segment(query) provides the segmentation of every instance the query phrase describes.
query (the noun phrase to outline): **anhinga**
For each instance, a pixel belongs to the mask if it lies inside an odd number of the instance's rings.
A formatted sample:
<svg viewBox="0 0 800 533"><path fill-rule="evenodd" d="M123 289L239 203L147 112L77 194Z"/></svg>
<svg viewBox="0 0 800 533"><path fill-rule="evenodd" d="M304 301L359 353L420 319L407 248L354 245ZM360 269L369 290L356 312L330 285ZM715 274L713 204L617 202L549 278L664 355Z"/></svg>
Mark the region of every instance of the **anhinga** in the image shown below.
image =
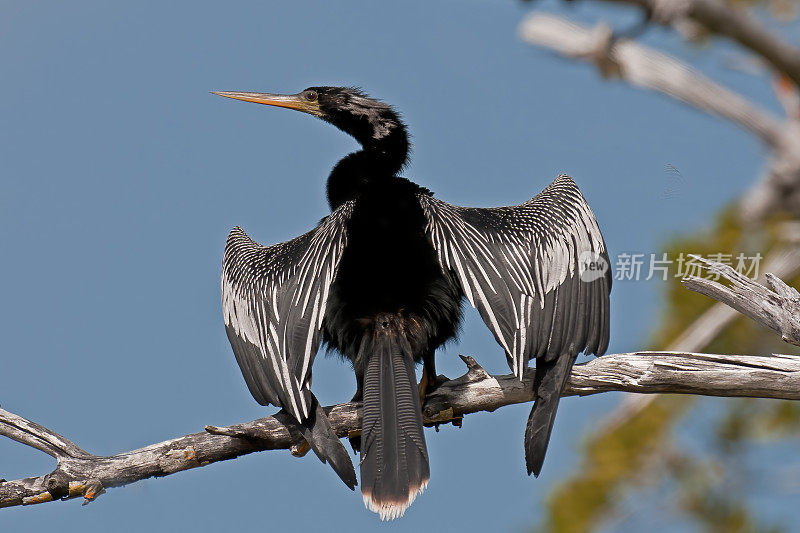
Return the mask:
<svg viewBox="0 0 800 533"><path fill-rule="evenodd" d="M540 473L560 396L578 352L602 355L608 346L610 273L588 271L580 263L588 259L608 265L605 243L590 209L573 180L563 174L531 200L517 206L485 209L454 206L433 198L432 192L397 175L407 162L409 144L405 126L391 106L370 98L355 88L312 87L294 95L235 92L214 93L230 98L299 110L321 118L354 137L363 148L341 159L329 175L326 189L331 211L312 231L289 241L264 248L237 227L230 232L224 255L222 278L222 304L227 333L249 389L259 404L274 404L294 416L311 448L353 490L357 480L350 458L310 388L312 363L321 340L351 361L357 378L356 399L363 398L363 426L360 440L362 493L366 505L385 519L400 516L429 482L429 466L419 400L426 387L436 386L435 350L457 334L464 296L475 306L505 352L509 366L521 380L530 358L537 358L535 374L536 399L525 432L527 473ZM422 383L417 391L414 363L424 363Z"/></svg>

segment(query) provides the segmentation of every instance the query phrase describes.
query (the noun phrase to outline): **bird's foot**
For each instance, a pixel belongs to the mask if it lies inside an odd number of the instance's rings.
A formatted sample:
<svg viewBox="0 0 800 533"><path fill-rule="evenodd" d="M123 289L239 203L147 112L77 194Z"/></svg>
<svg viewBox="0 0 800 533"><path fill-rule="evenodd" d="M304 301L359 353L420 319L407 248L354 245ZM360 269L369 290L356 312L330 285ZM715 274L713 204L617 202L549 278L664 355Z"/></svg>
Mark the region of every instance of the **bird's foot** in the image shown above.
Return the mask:
<svg viewBox="0 0 800 533"><path fill-rule="evenodd" d="M306 455L311 448L308 442L304 438L302 441L294 444L290 448L290 452L293 456L298 457L302 457Z"/></svg>
<svg viewBox="0 0 800 533"><path fill-rule="evenodd" d="M425 403L426 396L432 392L441 385L446 382L451 381L448 377L443 375L433 376L429 376L423 369L423 375L419 385L420 406L424 405Z"/></svg>
<svg viewBox="0 0 800 533"><path fill-rule="evenodd" d="M354 453L356 455L360 452L361 446L361 430L360 429L356 430L350 430L348 433L348 439L350 443Z"/></svg>

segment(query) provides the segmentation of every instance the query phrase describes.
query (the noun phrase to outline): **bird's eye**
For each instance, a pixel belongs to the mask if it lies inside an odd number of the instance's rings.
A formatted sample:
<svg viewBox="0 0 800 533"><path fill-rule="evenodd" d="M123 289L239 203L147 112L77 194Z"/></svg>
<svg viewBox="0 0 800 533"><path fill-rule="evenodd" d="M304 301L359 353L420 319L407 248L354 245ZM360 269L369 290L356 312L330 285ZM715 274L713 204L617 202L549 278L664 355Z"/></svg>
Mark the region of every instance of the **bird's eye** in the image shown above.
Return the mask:
<svg viewBox="0 0 800 533"><path fill-rule="evenodd" d="M308 90L304 92L304 96L307 101L312 102L317 100L318 99L318 95L316 91L310 90Z"/></svg>

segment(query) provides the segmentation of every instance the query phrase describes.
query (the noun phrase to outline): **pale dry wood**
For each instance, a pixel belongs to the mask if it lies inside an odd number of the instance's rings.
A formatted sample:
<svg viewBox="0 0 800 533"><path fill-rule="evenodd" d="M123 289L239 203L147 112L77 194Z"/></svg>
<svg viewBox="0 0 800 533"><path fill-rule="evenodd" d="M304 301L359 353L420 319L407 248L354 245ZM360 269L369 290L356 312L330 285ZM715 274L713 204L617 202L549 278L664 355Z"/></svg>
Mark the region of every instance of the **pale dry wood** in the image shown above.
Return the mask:
<svg viewBox="0 0 800 533"><path fill-rule="evenodd" d="M263 450L291 449L301 442L300 435L284 415L280 414L246 423L225 427L208 426L205 432L192 434L113 456L95 456L83 450L64 437L12 413L0 409L0 434L53 455L58 461L56 469L48 475L0 482L0 507L32 504L83 496L85 503L92 500L108 488L120 486L151 477L158 477ZM800 399L800 357L776 355L771 357L661 352L638 352L608 355L574 367L565 395L588 395L612 391L647 393L675 393L793 399ZM459 426L464 415L481 411L492 411L502 406L532 401L534 370L529 369L521 382L512 375L491 376L470 357L463 357L469 369L465 375L444 383L429 395L423 409L426 423L432 425L452 422ZM345 403L328 408L332 427L342 437L360 430L360 403Z"/></svg>
<svg viewBox="0 0 800 533"><path fill-rule="evenodd" d="M543 14L532 14L521 23L519 31L522 39L531 44L551 49L568 58L591 62L596 65L603 76L621 79L633 85L665 94L703 111L723 118L749 131L764 142L771 151L766 169L755 185L739 202L740 219L750 224L757 223L776 209L794 213L800 211L800 122L793 120L782 120L733 91L709 79L676 58L624 38L614 39L610 28L602 23L591 29L574 23L560 17ZM663 6L674 8L681 2L677 0L653 0ZM800 51L792 49L794 55L800 56ZM624 2L639 0L618 0ZM640 0L647 3L651 0Z"/></svg>
<svg viewBox="0 0 800 533"><path fill-rule="evenodd" d="M612 32L603 23L591 29L556 16L534 13L522 22L519 29L521 38L530 44L549 48L566 57L595 63L605 77L618 77L633 85L664 93L706 112L725 118L757 135L770 147L777 148L783 140L784 131L782 122L766 110L755 105L739 94L711 80L677 59L627 39L612 40Z"/></svg>
<svg viewBox="0 0 800 533"><path fill-rule="evenodd" d="M652 18L655 22L667 25L679 25L682 21L689 20L707 29L711 33L731 39L762 58L777 71L785 75L800 88L800 50L781 40L775 31L770 30L761 24L747 12L724 0L608 0L615 3L637 6L652 14Z"/></svg>
<svg viewBox="0 0 800 533"><path fill-rule="evenodd" d="M800 294L793 288L787 285L772 273L765 274L767 287L763 286L738 272L730 266L697 256L693 256L698 262L702 263L708 272L715 274L729 281L729 286L714 280L697 277L692 277L682 280L683 285L691 290L708 296L732 308L764 326L777 332L785 342L800 346Z"/></svg>
<svg viewBox="0 0 800 533"><path fill-rule="evenodd" d="M693 322L673 341L665 348L670 351L702 351L726 328L740 315L736 310L719 301L701 315ZM779 278L795 278L800 272L800 243L793 233L800 229L792 225L784 225L781 229L781 237L787 244L774 251L765 259L760 271L766 274L758 276L759 282L765 282L767 273Z"/></svg>
<svg viewBox="0 0 800 533"><path fill-rule="evenodd" d="M741 315L734 309L722 303L718 302L697 318L674 340L666 347L666 351L683 352L697 352L703 350ZM795 277L800 269L800 249L796 233L797 228L792 224L781 228L782 239L789 244L770 255L763 265L763 271L768 271L779 277ZM607 433L613 431L658 399L658 394L627 394L600 426L598 430Z"/></svg>

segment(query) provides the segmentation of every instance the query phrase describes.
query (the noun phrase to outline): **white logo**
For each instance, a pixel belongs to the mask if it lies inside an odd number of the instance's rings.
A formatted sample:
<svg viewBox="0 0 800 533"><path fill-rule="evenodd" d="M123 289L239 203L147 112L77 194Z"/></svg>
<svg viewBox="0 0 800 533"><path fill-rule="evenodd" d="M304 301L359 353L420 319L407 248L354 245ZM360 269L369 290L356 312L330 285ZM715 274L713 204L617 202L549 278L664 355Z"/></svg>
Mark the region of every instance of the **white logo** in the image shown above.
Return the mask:
<svg viewBox="0 0 800 533"><path fill-rule="evenodd" d="M578 259L580 279L584 282L591 282L601 278L605 275L609 267L608 261L599 254L593 251L585 251L580 254Z"/></svg>

